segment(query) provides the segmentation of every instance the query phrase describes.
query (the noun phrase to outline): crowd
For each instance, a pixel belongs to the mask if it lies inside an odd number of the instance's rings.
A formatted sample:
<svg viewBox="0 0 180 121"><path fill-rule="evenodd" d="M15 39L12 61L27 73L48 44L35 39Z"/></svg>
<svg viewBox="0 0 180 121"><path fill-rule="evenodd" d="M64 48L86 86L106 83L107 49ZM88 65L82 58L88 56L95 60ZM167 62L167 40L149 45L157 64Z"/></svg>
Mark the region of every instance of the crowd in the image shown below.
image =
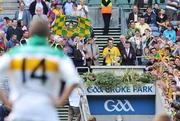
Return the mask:
<svg viewBox="0 0 180 121"><path fill-rule="evenodd" d="M133 5L133 11L129 15L127 20L128 28L119 38L120 42L115 46L113 38L108 38L107 45L103 49L102 55L104 60L103 65L146 65L146 72L158 77L158 84L163 91L163 93L167 100L168 104L173 104L169 108L173 113L175 118L179 120L178 117L180 114L180 48L180 24L178 16L178 12L180 5L179 0L167 0L166 7L165 9L161 8L157 2L152 9L152 6L148 6L145 12L140 11L137 5ZM42 18L46 21L50 28L52 28L54 21L55 17L59 15L82 16L80 17L88 18L89 13L88 6L86 6L84 0L80 0L79 5L75 2L71 0L61 3L57 0L46 1L40 0L23 0L19 2L19 10L15 14L13 19L6 17L3 18L3 22L0 23L0 52L1 56L3 53L16 46L22 46L26 44L30 35L29 32L29 28L31 20L34 19ZM83 38L78 36L74 37L61 36L52 34L50 34L48 39L51 46L56 48L61 49L69 56L73 59L76 66L83 66L100 65L99 61L100 53L98 45L95 42L96 38L92 32L91 36L88 38ZM103 18L105 23L104 30L103 34L108 34L110 20L112 12L112 0L102 0L101 7L106 9L102 10ZM175 27L172 21L176 21L177 25Z"/></svg>

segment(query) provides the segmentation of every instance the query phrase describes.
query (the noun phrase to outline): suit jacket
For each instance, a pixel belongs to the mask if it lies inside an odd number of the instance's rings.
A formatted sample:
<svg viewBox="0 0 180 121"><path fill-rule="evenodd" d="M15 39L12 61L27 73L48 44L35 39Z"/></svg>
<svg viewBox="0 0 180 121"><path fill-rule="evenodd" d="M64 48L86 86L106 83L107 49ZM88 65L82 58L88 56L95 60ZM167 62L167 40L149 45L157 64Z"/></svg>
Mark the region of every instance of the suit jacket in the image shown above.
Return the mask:
<svg viewBox="0 0 180 121"><path fill-rule="evenodd" d="M91 44L88 44L85 48L86 53L93 57L93 60L92 60L94 64L94 65L98 65L99 63L98 58L99 60L99 49L98 45L94 44L92 44L93 53L92 55L91 48Z"/></svg>
<svg viewBox="0 0 180 121"><path fill-rule="evenodd" d="M74 52L74 62L76 67L80 66L84 66L84 63L83 56L79 49L76 49Z"/></svg>
<svg viewBox="0 0 180 121"><path fill-rule="evenodd" d="M35 14L36 2L37 4L36 0L30 4L29 10L32 16L36 15ZM42 2L43 10L43 14L47 15L48 11L48 8L45 2L43 0Z"/></svg>
<svg viewBox="0 0 180 121"><path fill-rule="evenodd" d="M129 50L130 48L129 53L128 55L125 48L124 51L122 53L122 65L134 65L135 63L136 55L134 49L130 47Z"/></svg>
<svg viewBox="0 0 180 121"><path fill-rule="evenodd" d="M17 36L17 40L20 41L23 35L23 32L21 28L17 27L15 29L11 26L9 26L7 30L7 35L6 36L7 40L10 40L13 34L16 34Z"/></svg>
<svg viewBox="0 0 180 121"><path fill-rule="evenodd" d="M24 25L28 27L30 23L31 19L31 16L29 11L28 10L24 10L23 13L23 17L22 18ZM18 11L16 11L15 15L15 19L18 20L19 13L19 9Z"/></svg>
<svg viewBox="0 0 180 121"><path fill-rule="evenodd" d="M134 13L132 11L129 15L128 20L128 25L130 21L133 20L134 22ZM140 12L138 12L138 17L142 16L143 14Z"/></svg>
<svg viewBox="0 0 180 121"><path fill-rule="evenodd" d="M124 50L125 48L122 42L119 42L117 45L118 50L119 48L120 53L123 53L121 52L126 51Z"/></svg>

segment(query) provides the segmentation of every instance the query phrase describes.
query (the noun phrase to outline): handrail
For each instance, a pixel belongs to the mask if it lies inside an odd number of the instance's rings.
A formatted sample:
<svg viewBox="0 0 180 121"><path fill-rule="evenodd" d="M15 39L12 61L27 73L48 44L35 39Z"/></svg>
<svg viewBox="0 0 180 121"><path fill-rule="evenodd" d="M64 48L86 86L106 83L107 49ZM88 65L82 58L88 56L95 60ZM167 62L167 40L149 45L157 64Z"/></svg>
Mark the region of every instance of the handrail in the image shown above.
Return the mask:
<svg viewBox="0 0 180 121"><path fill-rule="evenodd" d="M81 96L80 101L80 107L81 117L82 121L88 121L88 117L91 115L90 112L88 102L86 95L82 95L84 96Z"/></svg>

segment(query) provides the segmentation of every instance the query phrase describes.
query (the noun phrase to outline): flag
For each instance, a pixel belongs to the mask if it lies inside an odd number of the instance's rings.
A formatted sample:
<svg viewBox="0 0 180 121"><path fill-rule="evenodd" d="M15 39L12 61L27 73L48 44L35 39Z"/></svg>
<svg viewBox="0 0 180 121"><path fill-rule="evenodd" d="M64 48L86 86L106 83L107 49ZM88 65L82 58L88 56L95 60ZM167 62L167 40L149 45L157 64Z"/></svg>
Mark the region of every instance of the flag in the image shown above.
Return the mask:
<svg viewBox="0 0 180 121"><path fill-rule="evenodd" d="M57 35L70 37L74 36L85 37L89 37L91 32L91 28L90 24L91 26L90 20L82 17L68 16L62 15L64 16L57 16L55 22L53 29L53 33Z"/></svg>

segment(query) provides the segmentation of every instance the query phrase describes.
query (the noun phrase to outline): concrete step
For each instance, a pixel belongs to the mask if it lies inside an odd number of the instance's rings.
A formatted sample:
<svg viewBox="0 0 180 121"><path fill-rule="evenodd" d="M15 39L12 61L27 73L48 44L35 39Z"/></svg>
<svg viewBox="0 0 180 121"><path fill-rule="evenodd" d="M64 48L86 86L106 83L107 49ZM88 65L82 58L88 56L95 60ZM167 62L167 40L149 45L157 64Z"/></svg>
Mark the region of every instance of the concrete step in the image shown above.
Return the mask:
<svg viewBox="0 0 180 121"><path fill-rule="evenodd" d="M13 3L9 2L11 3L4 3L0 4L2 5L4 10L18 10L18 5L19 7L18 3Z"/></svg>

